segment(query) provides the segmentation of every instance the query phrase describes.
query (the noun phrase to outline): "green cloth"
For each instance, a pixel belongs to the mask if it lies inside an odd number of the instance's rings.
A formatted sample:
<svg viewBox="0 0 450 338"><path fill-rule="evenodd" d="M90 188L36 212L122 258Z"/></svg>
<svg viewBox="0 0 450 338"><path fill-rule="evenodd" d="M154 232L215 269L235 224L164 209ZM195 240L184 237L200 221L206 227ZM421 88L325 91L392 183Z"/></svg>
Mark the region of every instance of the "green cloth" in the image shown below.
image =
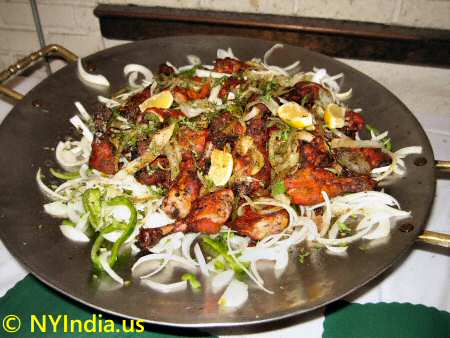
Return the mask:
<svg viewBox="0 0 450 338"><path fill-rule="evenodd" d="M14 333L6 333L3 324L0 328L0 337L18 337L22 338L49 337L74 337L78 338L85 337L129 337L152 338L185 337L210 337L209 335L198 331L178 328L170 328L148 325L144 325L146 331L139 333L123 333L122 318L115 317L90 308L74 301L54 291L39 281L31 275L27 275L22 281L18 282L16 286L8 291L4 297L0 298L0 321L4 320L5 316L13 314L18 316L21 320L21 326L18 332ZM41 320L43 314L56 316L67 314L69 319L79 319L83 321L91 319L95 313L97 321L99 314L101 314L104 327L106 320L114 320L114 330L120 330L120 333L105 333L106 329L103 333L63 333L61 323L57 333L52 333L52 326L49 319L47 322L47 333L41 333L35 321L35 333L31 333L31 315L36 315ZM131 328L130 320L126 320L127 329ZM9 323L13 326L17 324L17 321L13 320ZM74 325L77 332L78 326ZM92 325L87 328L92 330ZM140 329L136 325L135 329ZM97 323L97 331L99 327Z"/></svg>
<svg viewBox="0 0 450 338"><path fill-rule="evenodd" d="M350 303L343 301L338 301L326 307L325 313L324 330L323 338L450 338L450 313L421 305L413 305L409 303L380 303L358 304Z"/></svg>

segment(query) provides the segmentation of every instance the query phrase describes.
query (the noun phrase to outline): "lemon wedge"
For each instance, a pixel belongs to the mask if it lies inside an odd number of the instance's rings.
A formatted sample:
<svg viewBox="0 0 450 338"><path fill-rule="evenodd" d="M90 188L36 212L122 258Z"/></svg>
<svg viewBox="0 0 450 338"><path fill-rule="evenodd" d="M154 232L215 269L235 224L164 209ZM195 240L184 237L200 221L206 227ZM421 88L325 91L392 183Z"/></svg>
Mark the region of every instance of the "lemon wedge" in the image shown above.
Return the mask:
<svg viewBox="0 0 450 338"><path fill-rule="evenodd" d="M154 95L147 99L139 105L139 108L143 113L146 109L151 108L159 108L166 109L170 108L172 104L174 99L170 91L166 90Z"/></svg>
<svg viewBox="0 0 450 338"><path fill-rule="evenodd" d="M230 178L232 174L233 166L233 158L231 154L225 151L214 149L211 155L211 166L208 173L208 178L213 182L215 186L223 186L227 183Z"/></svg>
<svg viewBox="0 0 450 338"><path fill-rule="evenodd" d="M305 108L295 102L287 102L279 107L277 112L279 117L286 123L291 126L298 129L309 129L313 128L313 117L311 113Z"/></svg>
<svg viewBox="0 0 450 338"><path fill-rule="evenodd" d="M325 111L324 118L326 124L328 128L333 129L340 128L344 127L345 119L345 114L346 110L345 108L333 103L329 103L331 104L328 104Z"/></svg>

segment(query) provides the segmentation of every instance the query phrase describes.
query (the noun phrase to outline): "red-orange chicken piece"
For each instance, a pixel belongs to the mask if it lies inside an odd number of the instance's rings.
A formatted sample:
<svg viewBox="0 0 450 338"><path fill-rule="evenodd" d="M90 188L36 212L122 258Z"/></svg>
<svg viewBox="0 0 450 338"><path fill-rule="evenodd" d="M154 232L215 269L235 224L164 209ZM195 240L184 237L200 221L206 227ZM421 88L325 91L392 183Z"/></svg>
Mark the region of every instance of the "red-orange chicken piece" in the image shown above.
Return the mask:
<svg viewBox="0 0 450 338"><path fill-rule="evenodd" d="M236 231L241 235L247 236L254 240L260 240L269 235L279 233L289 225L289 214L283 209L265 214L259 213L253 210L250 206L246 206L242 215L235 220L231 226L232 229Z"/></svg>
<svg viewBox="0 0 450 338"><path fill-rule="evenodd" d="M95 138L92 144L92 149L89 161L89 165L90 167L106 174L114 175L119 169L118 164L118 159L114 152L114 147L108 139L104 138Z"/></svg>
<svg viewBox="0 0 450 338"><path fill-rule="evenodd" d="M234 195L231 189L222 189L203 196L195 201L191 211L186 218L178 221L175 225L176 231L185 231L206 233L213 234L219 232L221 226L225 224L231 215L232 212Z"/></svg>
<svg viewBox="0 0 450 338"><path fill-rule="evenodd" d="M237 73L246 69L248 66L245 62L227 57L228 58L220 59L216 59L214 63L214 71L222 73L233 74L233 73Z"/></svg>
<svg viewBox="0 0 450 338"><path fill-rule="evenodd" d="M326 192L330 198L346 193L350 193L364 191L373 190L376 184L370 177L366 176L340 177L322 168L315 168L310 166L305 168L297 170L293 175L287 177L284 181L288 194L294 204L307 205L312 205L323 202L322 191Z"/></svg>

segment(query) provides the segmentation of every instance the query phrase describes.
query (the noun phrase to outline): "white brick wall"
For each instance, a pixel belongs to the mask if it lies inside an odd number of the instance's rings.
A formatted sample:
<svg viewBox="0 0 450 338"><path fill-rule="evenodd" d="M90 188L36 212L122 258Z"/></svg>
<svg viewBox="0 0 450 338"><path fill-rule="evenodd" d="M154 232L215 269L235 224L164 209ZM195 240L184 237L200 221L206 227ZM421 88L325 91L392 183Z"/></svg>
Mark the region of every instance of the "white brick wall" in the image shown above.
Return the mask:
<svg viewBox="0 0 450 338"><path fill-rule="evenodd" d="M98 20L93 14L93 10L98 3L134 4L152 6L164 6L182 8L194 8L243 12L262 13L329 18L364 21L412 26L450 29L450 0L223 0L65 0L37 0L45 37L47 43L60 43L81 56L87 55L105 48L125 42L123 41L110 41L101 37ZM0 69L3 69L19 57L23 56L39 48L30 6L28 0L0 0Z"/></svg>

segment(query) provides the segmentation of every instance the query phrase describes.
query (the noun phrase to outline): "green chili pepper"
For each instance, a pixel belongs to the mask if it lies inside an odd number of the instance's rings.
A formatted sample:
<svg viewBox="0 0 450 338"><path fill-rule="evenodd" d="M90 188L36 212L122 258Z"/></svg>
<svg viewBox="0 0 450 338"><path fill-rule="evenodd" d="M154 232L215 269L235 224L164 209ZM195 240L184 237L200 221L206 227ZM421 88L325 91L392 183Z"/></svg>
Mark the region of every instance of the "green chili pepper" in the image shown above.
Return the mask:
<svg viewBox="0 0 450 338"><path fill-rule="evenodd" d="M75 227L76 225L75 223L68 219L64 219L62 222L63 225L72 226L70 227Z"/></svg>
<svg viewBox="0 0 450 338"><path fill-rule="evenodd" d="M197 289L201 288L201 283L200 283L195 275L191 273L185 273L187 274L183 274L181 278L184 281L188 281L193 289Z"/></svg>
<svg viewBox="0 0 450 338"><path fill-rule="evenodd" d="M96 188L97 189L89 189L84 192L82 196L83 205L85 210L89 213L89 221L92 226L95 230L99 230L101 226L101 217L102 201L101 203L102 195L100 190Z"/></svg>
<svg viewBox="0 0 450 338"><path fill-rule="evenodd" d="M116 206L120 205L124 206L128 208L130 212L130 217L128 223L125 228L121 236L116 241L113 245L111 252L111 256L109 262L111 267L116 263L118 256L118 252L121 246L129 237L133 232L137 222L137 213L136 209L130 200L127 197L119 196L112 199L107 203L111 206Z"/></svg>
<svg viewBox="0 0 450 338"><path fill-rule="evenodd" d="M80 174L77 172L61 172L55 169L51 168L50 169L50 173L55 177L64 180L71 180L80 177Z"/></svg>
<svg viewBox="0 0 450 338"><path fill-rule="evenodd" d="M202 239L203 243L207 245L214 253L218 255L223 256L226 262L237 274L241 274L243 271L242 267L240 266L228 252L226 245L221 241L212 239L208 237L203 237Z"/></svg>
<svg viewBox="0 0 450 338"><path fill-rule="evenodd" d="M99 251L104 240L104 235L110 232L123 229L126 224L116 222L108 226L103 229L102 230L96 239L92 247L91 252L91 260L95 270L99 272L103 271L99 258Z"/></svg>

